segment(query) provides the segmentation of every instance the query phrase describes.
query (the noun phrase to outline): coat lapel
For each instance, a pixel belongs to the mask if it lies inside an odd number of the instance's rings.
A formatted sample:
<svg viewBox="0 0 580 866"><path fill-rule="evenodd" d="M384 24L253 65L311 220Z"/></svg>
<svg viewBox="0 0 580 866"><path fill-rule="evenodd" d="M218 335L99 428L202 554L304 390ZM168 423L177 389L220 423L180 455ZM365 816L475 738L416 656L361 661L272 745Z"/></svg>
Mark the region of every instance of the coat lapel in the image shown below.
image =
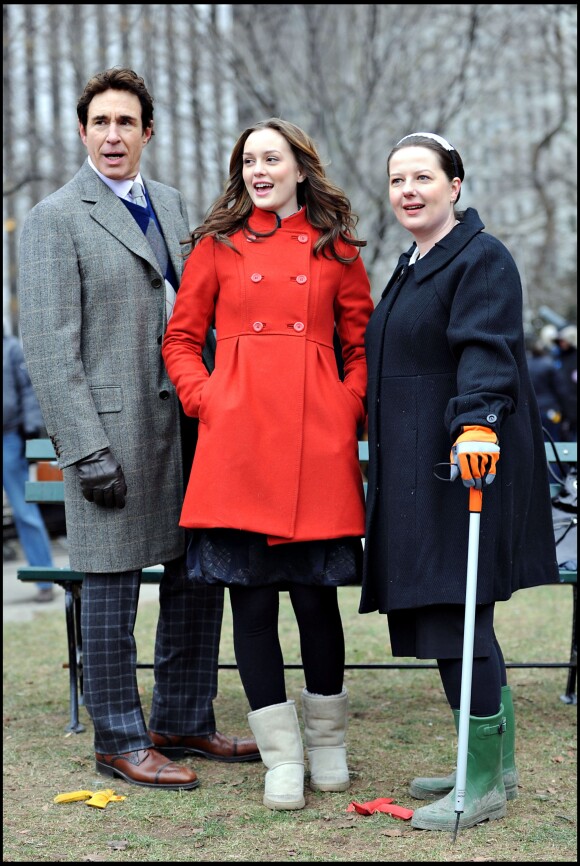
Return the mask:
<svg viewBox="0 0 580 866"><path fill-rule="evenodd" d="M185 259L182 255L191 248L181 242L190 240L189 231L187 227L183 236L178 236L178 224L176 220L175 201L168 202L163 186L156 184L147 184L147 190L163 234L174 270L179 281L183 270Z"/></svg>
<svg viewBox="0 0 580 866"><path fill-rule="evenodd" d="M461 222L457 225L432 248L424 259L420 258L414 265L416 279L419 284L430 277L437 271L447 266L452 259L456 257L475 236L484 229L484 225L481 221L476 211L472 208L467 208ZM412 247L406 255L410 255L413 249Z"/></svg>
<svg viewBox="0 0 580 866"><path fill-rule="evenodd" d="M91 217L115 237L133 253L144 259L159 272L159 265L153 252L143 233L122 202L114 192L105 184L85 161L78 174L77 178L81 191L81 198L85 201L94 203L91 213Z"/></svg>

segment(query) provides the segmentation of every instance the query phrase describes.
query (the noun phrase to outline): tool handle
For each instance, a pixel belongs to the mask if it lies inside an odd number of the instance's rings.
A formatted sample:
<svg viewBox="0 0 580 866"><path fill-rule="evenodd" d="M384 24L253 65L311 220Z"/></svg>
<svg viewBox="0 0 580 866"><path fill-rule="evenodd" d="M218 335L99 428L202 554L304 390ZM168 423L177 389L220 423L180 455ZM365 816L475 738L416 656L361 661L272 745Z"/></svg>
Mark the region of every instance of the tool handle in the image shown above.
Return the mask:
<svg viewBox="0 0 580 866"><path fill-rule="evenodd" d="M469 488L469 513L481 513L482 509L482 495L483 491L475 488Z"/></svg>
<svg viewBox="0 0 580 866"><path fill-rule="evenodd" d="M477 584L480 520L479 510L472 511L470 506L470 521L469 530L465 609L464 633L462 659L462 671L458 733L458 748L455 793L455 812L462 813L464 808L467 768L468 745L473 661ZM481 502L481 491L473 491L470 487L470 504L472 497L472 492L479 493L479 506Z"/></svg>

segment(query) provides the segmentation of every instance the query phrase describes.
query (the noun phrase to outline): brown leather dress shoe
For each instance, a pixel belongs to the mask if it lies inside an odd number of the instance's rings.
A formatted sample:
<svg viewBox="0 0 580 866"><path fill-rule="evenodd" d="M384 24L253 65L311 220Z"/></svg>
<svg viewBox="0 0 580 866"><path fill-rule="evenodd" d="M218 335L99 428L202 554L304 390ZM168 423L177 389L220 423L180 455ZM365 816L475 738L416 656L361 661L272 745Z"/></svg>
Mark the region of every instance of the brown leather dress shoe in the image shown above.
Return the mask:
<svg viewBox="0 0 580 866"><path fill-rule="evenodd" d="M104 775L118 777L130 783L142 786L171 790L184 789L192 789L198 787L199 781L194 771L166 759L156 749L142 749L120 754L107 755L99 753L95 753L97 771Z"/></svg>
<svg viewBox="0 0 580 866"><path fill-rule="evenodd" d="M165 735L149 731L149 735L156 749L166 756L176 759L192 754L214 760L226 762L241 762L256 761L261 759L255 739L241 739L224 735L217 731L213 734L205 736L193 736Z"/></svg>

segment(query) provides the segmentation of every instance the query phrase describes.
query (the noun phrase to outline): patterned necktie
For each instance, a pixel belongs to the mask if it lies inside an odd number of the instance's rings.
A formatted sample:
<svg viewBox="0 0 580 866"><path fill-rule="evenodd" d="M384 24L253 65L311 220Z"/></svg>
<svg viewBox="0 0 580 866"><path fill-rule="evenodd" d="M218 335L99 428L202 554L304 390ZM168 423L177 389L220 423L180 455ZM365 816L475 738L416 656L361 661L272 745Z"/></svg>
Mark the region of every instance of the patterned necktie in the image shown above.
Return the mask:
<svg viewBox="0 0 580 866"><path fill-rule="evenodd" d="M154 219L150 215L147 227L144 234L152 249L160 266L161 272L166 274L168 269L169 259L167 248L163 236ZM165 279L166 293L166 315L168 321L172 314L176 296L176 290L166 277ZM132 186L130 192L134 203L144 208L147 208L147 203L142 185L136 181Z"/></svg>
<svg viewBox="0 0 580 866"><path fill-rule="evenodd" d="M134 203L142 207L146 208L147 204L143 188L141 184L135 181L132 186L130 192Z"/></svg>

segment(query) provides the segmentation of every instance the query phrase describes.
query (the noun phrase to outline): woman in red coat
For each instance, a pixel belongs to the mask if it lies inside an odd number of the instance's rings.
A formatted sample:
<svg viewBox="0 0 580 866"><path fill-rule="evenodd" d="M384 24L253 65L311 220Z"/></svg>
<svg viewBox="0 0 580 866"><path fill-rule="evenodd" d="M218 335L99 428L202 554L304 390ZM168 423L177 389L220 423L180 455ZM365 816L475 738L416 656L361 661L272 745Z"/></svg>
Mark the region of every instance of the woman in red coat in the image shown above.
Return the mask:
<svg viewBox="0 0 580 866"><path fill-rule="evenodd" d="M233 148L228 185L202 225L192 232L193 251L188 259L163 346L163 357L186 414L199 419L199 438L179 524L192 530L188 556L189 575L194 581L230 587L236 659L251 711L248 718L267 769L264 802L270 809L300 809L305 805L303 748L294 701L287 700L283 659L278 636L279 590L288 590L298 623L305 676L302 704L312 789L343 791L350 785L344 743L347 718L347 694L344 688L344 640L336 587L361 582L364 497L358 458L357 432L365 420L366 368L363 336L373 308L368 278L359 252L365 241L355 239L355 219L345 194L327 178L314 143L298 126L274 117L245 130ZM209 375L202 358L205 335L213 323L217 339L214 371ZM340 379L333 343L335 328L342 348L344 378Z"/></svg>

